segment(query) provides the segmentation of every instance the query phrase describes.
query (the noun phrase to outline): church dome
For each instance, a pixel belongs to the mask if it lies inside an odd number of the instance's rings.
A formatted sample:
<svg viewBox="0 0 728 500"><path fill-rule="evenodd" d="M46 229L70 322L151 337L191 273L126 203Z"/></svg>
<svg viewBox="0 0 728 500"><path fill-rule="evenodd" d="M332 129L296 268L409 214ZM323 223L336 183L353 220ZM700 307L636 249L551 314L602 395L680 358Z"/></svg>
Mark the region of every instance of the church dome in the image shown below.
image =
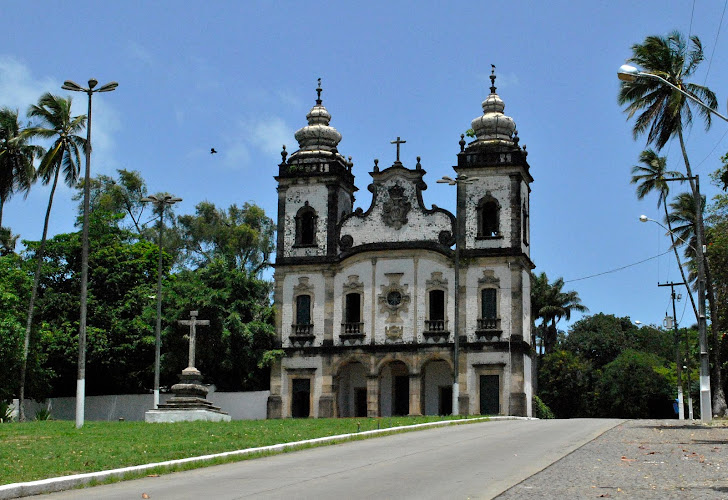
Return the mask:
<svg viewBox="0 0 728 500"><path fill-rule="evenodd" d="M473 144L490 144L497 143L511 145L517 144L514 140L514 135L516 128L516 124L512 118L504 114L505 104L496 91L495 80L494 68L490 77L491 81L490 94L482 103L483 115L476 118L471 122L471 126L476 136L476 140Z"/></svg>
<svg viewBox="0 0 728 500"><path fill-rule="evenodd" d="M317 93L318 97L315 105L307 115L308 125L295 132L295 138L299 144L300 151L335 151L338 144L342 138L341 134L333 127L329 125L331 119L331 115L323 105L320 97L322 89L319 78Z"/></svg>

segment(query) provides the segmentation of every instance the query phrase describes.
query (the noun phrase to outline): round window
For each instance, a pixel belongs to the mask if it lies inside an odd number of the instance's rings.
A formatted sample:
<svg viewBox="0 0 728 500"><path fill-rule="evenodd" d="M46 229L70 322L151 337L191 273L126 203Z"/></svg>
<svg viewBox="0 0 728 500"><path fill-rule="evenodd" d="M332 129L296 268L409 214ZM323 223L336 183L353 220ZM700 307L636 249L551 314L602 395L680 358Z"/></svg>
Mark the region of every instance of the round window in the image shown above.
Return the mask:
<svg viewBox="0 0 728 500"><path fill-rule="evenodd" d="M402 297L401 293L398 291L391 291L387 296L387 301L390 306L397 306L401 303Z"/></svg>

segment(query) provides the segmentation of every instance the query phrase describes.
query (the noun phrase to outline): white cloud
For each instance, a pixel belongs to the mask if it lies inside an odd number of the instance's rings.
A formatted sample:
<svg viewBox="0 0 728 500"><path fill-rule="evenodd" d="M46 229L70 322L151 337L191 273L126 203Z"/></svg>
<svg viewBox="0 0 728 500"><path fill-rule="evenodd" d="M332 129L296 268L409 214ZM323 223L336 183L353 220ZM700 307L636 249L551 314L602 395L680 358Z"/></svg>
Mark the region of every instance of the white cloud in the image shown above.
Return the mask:
<svg viewBox="0 0 728 500"><path fill-rule="evenodd" d="M51 76L35 77L28 66L15 58L6 56L0 56L0 106L7 106L13 109L18 109L22 121L29 106L36 103L41 95L46 92L50 92L56 95L70 95L73 99L71 112L73 116L87 113L88 109L86 96L81 93L64 91L60 87L62 79ZM92 137L93 153L92 164L93 174L100 172L108 173L113 171L117 166L117 162L114 157L114 134L121 129L121 122L119 113L108 101L113 98L113 93L105 93L101 96L95 96L93 102L92 127Z"/></svg>
<svg viewBox="0 0 728 500"><path fill-rule="evenodd" d="M57 80L50 77L38 78L33 77L28 67L16 59L8 56L0 56L0 105L19 110L20 116L24 116L25 112L30 105L35 103L42 94L56 88L60 91L60 85Z"/></svg>
<svg viewBox="0 0 728 500"><path fill-rule="evenodd" d="M262 119L240 121L234 129L234 134L225 138L224 146L220 151L223 157L225 165L234 168L246 168L250 163L252 156L258 152L268 156L274 155L280 152L283 144L289 144L288 151L294 151L298 148L290 147L293 136L293 130L280 118L275 116Z"/></svg>

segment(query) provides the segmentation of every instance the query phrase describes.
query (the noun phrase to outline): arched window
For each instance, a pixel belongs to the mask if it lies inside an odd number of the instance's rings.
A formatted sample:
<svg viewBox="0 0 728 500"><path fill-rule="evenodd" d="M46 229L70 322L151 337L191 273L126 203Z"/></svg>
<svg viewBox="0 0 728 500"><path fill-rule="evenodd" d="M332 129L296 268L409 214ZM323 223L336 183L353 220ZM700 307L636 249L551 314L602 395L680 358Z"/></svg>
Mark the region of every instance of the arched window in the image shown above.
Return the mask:
<svg viewBox="0 0 728 500"><path fill-rule="evenodd" d="M425 333L446 332L445 321L445 291L440 289L433 289L428 292L428 302L427 307L428 317L425 321Z"/></svg>
<svg viewBox="0 0 728 500"><path fill-rule="evenodd" d="M493 288L482 288L480 294L480 316L478 319L478 332L500 330L498 314L497 297L497 289Z"/></svg>
<svg viewBox="0 0 728 500"><path fill-rule="evenodd" d="M478 214L478 238L491 238L500 236L499 219L500 206L497 200L488 193L480 201L477 208Z"/></svg>
<svg viewBox="0 0 728 500"><path fill-rule="evenodd" d="M296 222L296 237L295 244L302 246L311 246L316 244L316 222L317 216L315 211L307 202L305 204L297 213L295 218Z"/></svg>
<svg viewBox="0 0 728 500"><path fill-rule="evenodd" d="M343 332L346 334L357 334L361 333L363 324L361 320L362 315L361 312L361 293L349 293L345 295L345 303Z"/></svg>
<svg viewBox="0 0 728 500"><path fill-rule="evenodd" d="M299 325L311 325L311 295L300 295L296 297L296 323Z"/></svg>

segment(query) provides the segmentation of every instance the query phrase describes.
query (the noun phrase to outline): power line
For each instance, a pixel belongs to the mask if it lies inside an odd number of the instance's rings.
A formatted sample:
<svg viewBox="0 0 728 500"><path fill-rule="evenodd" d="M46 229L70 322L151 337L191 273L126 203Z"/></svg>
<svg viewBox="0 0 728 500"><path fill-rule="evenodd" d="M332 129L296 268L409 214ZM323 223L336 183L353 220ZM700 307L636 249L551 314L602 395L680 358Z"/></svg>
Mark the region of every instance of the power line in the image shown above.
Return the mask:
<svg viewBox="0 0 728 500"><path fill-rule="evenodd" d="M620 271L655 259L667 254L673 250L669 249L667 251L640 261L623 266L610 270L606 271L583 277L567 280L563 283L567 283L584 280L608 274Z"/></svg>
<svg viewBox="0 0 728 500"><path fill-rule="evenodd" d="M711 68L712 62L717 44L723 21L726 10L726 7L728 7L728 0L726 0L717 31L713 48L710 59L709 60L708 67L703 85L705 85Z"/></svg>

